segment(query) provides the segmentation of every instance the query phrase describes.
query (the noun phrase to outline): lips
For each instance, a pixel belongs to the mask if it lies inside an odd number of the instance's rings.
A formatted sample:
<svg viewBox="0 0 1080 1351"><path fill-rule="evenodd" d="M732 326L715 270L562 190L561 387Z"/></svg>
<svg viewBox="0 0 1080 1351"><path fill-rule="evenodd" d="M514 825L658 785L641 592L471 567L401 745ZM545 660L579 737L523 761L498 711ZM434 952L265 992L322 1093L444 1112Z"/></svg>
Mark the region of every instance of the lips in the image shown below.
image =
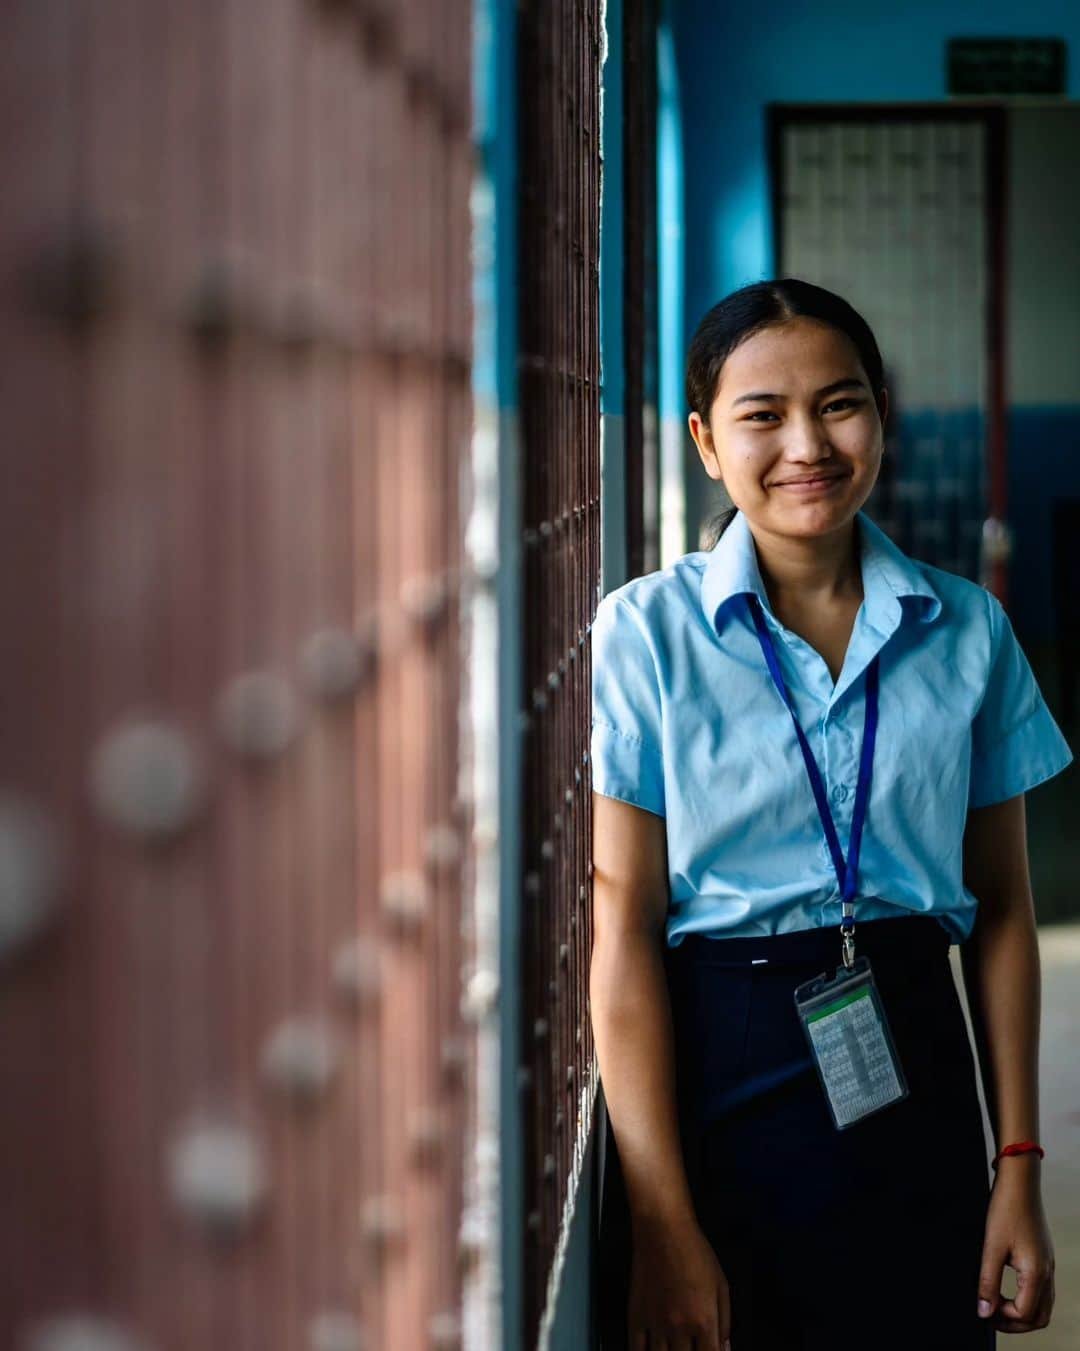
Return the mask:
<svg viewBox="0 0 1080 1351"><path fill-rule="evenodd" d="M847 474L839 473L832 474L820 474L799 479L778 481L774 486L807 487L823 485L849 477Z"/></svg>

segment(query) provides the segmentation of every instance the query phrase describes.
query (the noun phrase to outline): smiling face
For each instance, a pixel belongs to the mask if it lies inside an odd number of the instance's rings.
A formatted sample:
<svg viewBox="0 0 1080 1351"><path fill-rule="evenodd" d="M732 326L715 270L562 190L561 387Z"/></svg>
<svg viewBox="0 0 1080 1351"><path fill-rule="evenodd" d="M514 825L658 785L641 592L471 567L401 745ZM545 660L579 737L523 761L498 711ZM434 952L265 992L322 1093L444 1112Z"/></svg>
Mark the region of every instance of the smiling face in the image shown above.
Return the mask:
<svg viewBox="0 0 1080 1351"><path fill-rule="evenodd" d="M883 424L888 404L885 392L877 403L855 346L844 332L802 316L766 327L740 343L724 362L706 426L697 412L690 413L690 429L709 477L722 481L733 502L757 529L779 536L803 538L828 534L847 526L869 496L878 475L883 449Z"/></svg>

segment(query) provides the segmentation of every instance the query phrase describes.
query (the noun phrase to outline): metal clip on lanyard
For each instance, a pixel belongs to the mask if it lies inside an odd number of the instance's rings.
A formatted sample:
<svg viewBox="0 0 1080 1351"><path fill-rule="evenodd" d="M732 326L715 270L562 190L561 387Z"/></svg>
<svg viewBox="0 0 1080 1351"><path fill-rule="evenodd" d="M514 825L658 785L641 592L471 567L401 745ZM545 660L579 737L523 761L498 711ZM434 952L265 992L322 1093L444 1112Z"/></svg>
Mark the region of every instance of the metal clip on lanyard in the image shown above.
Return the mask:
<svg viewBox="0 0 1080 1351"><path fill-rule="evenodd" d="M820 772L800 723L792 700L786 686L774 646L758 598L748 594L747 599L766 663L778 691L791 714L840 888L842 905L841 933L843 964L849 971L854 963L854 897L856 893L859 856L868 798L878 719L879 659L876 654L867 670L864 727L848 854L845 862Z"/></svg>

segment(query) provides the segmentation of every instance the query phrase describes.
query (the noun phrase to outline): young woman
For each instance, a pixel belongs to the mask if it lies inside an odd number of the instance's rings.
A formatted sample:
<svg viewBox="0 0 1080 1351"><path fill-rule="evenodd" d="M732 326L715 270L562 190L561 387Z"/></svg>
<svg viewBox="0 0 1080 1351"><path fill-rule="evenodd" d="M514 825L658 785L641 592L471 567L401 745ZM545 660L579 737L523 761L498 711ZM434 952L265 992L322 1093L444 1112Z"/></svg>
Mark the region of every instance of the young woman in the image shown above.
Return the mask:
<svg viewBox="0 0 1080 1351"><path fill-rule="evenodd" d="M865 321L838 295L787 278L743 287L707 313L691 345L687 381L690 429L708 476L722 482L736 508L715 545L620 587L601 600L592 626L594 942L590 1007L609 1120L598 1279L602 1347L640 1351L848 1351L966 1351L995 1345L995 1328L1017 1333L1046 1326L1053 1306L1053 1252L1041 1200L1037 1087L1039 972L1022 795L1072 760L999 602L978 584L909 558L861 511L880 471L888 403L878 347ZM988 1162L970 1043L947 953L958 942L996 1147ZM1000 1291L1005 1264L1016 1269L1015 1299Z"/></svg>

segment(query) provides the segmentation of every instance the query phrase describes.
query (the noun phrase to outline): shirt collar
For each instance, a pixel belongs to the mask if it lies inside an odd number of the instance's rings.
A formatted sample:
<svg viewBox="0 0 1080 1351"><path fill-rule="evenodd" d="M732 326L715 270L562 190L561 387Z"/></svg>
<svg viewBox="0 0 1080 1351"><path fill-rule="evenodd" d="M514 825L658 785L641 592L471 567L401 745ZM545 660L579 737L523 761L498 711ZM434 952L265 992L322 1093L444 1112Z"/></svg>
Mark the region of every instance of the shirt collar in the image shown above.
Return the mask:
<svg viewBox="0 0 1080 1351"><path fill-rule="evenodd" d="M916 562L908 557L861 509L856 516L860 531L864 602L868 621L883 632L891 632L902 619L905 608L902 603L904 597L918 598L913 609L922 621L932 621L941 610L940 598ZM752 534L744 513L738 511L709 554L702 580L702 605L709 622L720 629L730 611L729 601L739 595L756 594L766 612L772 612L760 572Z"/></svg>

